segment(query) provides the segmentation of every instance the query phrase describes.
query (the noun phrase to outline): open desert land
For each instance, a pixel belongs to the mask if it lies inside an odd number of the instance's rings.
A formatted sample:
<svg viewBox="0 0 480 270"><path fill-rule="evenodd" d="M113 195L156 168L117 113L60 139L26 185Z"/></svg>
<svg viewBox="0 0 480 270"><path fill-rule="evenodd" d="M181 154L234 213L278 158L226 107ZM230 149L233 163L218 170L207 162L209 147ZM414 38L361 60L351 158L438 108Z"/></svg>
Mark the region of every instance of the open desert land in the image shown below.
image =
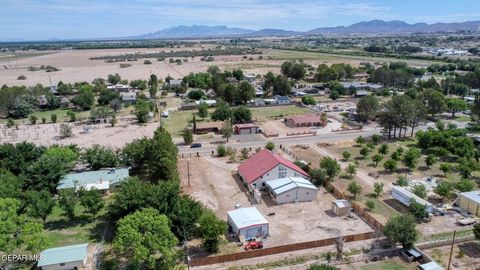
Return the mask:
<svg viewBox="0 0 480 270"><path fill-rule="evenodd" d="M259 59L259 55L247 55L251 60L245 59L243 55L228 55L214 56L214 61L201 61L199 57L191 58L179 65L175 63L169 63L168 59L163 61L158 61L154 58L139 58L135 61L119 62L108 63L103 60L89 60L93 57L112 56L128 54L139 54L166 51L167 52L181 50L199 50L213 47L213 45L201 45L193 47L173 48L118 49L61 50L56 51L21 53L17 55L3 55L0 59L0 85L34 85L38 83L45 85L50 85L50 80L54 85L60 81L71 83L82 81L90 81L99 77L106 78L108 74L119 73L122 78L130 80L147 78L151 73L163 78L169 75L175 78L181 78L193 72L205 72L210 65L216 65L223 69L229 70L239 68L243 69L245 73L261 75L270 71L278 73L282 63L286 60L304 59L304 62L315 67L321 64L346 63L356 66L363 62L379 63L397 61L399 59L389 58L374 58L370 57L310 52L304 52L285 50L278 50L266 49L262 51L262 59ZM53 72L37 71L28 71L28 67L33 66L38 67L42 65L50 65L61 70ZM433 61L419 60L404 60L413 66L425 67ZM120 67L120 63L127 63L132 66L125 68ZM16 80L21 75L25 75L27 80ZM146 65L142 61L149 59L152 64ZM180 57L172 57L176 59L183 59Z"/></svg>

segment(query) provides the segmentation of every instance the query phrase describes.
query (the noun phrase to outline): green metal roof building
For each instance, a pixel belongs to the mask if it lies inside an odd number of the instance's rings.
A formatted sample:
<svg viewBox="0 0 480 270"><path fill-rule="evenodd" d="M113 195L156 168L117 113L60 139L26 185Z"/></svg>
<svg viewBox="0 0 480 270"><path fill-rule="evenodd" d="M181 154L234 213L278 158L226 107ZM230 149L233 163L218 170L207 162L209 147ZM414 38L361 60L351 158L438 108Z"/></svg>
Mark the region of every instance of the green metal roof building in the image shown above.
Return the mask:
<svg viewBox="0 0 480 270"><path fill-rule="evenodd" d="M43 270L57 270L78 269L86 267L87 259L87 255L88 243L83 243L85 244L80 244L68 246L46 249L40 253L40 259L37 265L39 267Z"/></svg>
<svg viewBox="0 0 480 270"><path fill-rule="evenodd" d="M101 190L106 190L110 189L110 186L115 185L125 180L129 177L129 168L117 168L115 169L102 170L92 171L87 171L79 173L71 173L66 175L59 183L57 187L57 190L73 188L78 189L82 187L87 190L94 188Z"/></svg>

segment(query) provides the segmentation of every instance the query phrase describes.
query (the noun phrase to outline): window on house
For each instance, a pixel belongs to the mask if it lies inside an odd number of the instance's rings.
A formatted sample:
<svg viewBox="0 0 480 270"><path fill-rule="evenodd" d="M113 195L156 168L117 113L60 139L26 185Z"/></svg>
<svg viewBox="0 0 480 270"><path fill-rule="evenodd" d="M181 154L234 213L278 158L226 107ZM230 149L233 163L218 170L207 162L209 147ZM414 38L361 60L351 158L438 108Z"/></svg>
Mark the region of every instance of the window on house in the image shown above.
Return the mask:
<svg viewBox="0 0 480 270"><path fill-rule="evenodd" d="M279 170L278 177L279 178L285 178L287 175L287 169L285 167L281 166L280 165L278 172Z"/></svg>
<svg viewBox="0 0 480 270"><path fill-rule="evenodd" d="M65 263L60 263L60 266L65 266Z"/></svg>

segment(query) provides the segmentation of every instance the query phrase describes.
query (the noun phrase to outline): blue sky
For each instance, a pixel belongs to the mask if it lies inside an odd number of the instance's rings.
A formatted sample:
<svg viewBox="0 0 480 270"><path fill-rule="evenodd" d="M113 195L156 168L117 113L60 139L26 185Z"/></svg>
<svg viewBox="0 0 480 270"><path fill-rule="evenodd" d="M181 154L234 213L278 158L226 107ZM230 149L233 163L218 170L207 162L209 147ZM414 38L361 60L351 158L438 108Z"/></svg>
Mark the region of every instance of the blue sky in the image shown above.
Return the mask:
<svg viewBox="0 0 480 270"><path fill-rule="evenodd" d="M206 25L224 25L247 28L256 30L264 28L280 28L290 30L307 30L319 27L343 25L349 25L359 21L376 19L389 20L403 20L410 23L419 22L433 23L438 22L454 22L470 20L480 20L480 0L328 0L176 0L17 0L0 0L0 40L18 39L79 38L132 36L152 32L171 26L199 24Z"/></svg>

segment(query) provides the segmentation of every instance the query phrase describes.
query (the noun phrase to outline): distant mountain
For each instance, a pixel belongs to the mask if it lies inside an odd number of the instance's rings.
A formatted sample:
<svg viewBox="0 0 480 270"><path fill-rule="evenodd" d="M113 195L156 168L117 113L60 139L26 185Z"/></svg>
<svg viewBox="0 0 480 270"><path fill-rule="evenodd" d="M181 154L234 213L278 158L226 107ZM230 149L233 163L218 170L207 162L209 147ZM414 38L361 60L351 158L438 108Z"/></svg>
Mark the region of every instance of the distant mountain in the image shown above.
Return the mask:
<svg viewBox="0 0 480 270"><path fill-rule="evenodd" d="M421 23L409 24L403 21L391 21L373 20L371 21L365 21L353 24L349 26L325 27L313 29L305 32L294 31L290 31L282 29L274 29L268 28L255 31L249 29L229 27L224 25L218 26L194 25L189 26L181 25L168 28L155 32L133 37L129 37L126 39L171 39L194 38L234 37L254 37L277 36L311 35L328 34L396 34L419 33L453 32L464 31L480 31L480 21L472 21L457 23L439 23L431 24Z"/></svg>
<svg viewBox="0 0 480 270"><path fill-rule="evenodd" d="M373 20L371 21L359 22L346 27L345 26L331 27L317 28L304 33L308 35L321 34L378 34L425 33L446 32L471 31L480 31L480 21L474 21L458 23L437 23L433 24L419 23L411 24L401 21L391 21Z"/></svg>
<svg viewBox="0 0 480 270"><path fill-rule="evenodd" d="M304 33L296 31L291 31L280 29L275 29L265 28L248 34L248 36L260 36L258 37L265 36L286 36L301 35Z"/></svg>
<svg viewBox="0 0 480 270"><path fill-rule="evenodd" d="M180 25L164 29L159 31L138 36L132 37L130 38L143 39L152 39L185 38L193 38L212 37L235 36L240 36L247 35L255 31L241 28L233 28L225 26L214 26L196 25L188 26Z"/></svg>

